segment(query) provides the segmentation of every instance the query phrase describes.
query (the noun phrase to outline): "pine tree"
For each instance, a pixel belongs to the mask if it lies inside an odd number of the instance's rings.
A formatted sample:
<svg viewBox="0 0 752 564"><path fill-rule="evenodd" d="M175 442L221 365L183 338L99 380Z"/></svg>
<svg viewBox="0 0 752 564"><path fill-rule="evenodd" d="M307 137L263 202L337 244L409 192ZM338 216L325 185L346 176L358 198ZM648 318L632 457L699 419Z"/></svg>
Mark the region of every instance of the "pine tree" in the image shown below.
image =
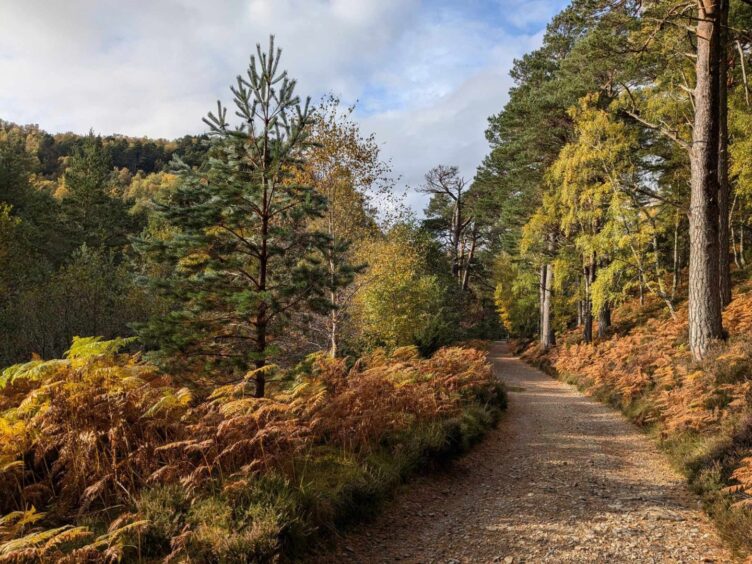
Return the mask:
<svg viewBox="0 0 752 564"><path fill-rule="evenodd" d="M142 218L129 213L129 206L113 192L114 177L112 161L109 151L103 144L102 139L90 133L84 140L82 145L72 158L64 176L65 189L62 203L63 219L63 226L66 231L65 236L71 252L83 245L96 249L103 248L119 252L128 244L130 234L138 232Z"/></svg>
<svg viewBox="0 0 752 564"><path fill-rule="evenodd" d="M275 50L272 37L268 53L257 46L257 57L252 57L246 74L231 89L240 123L233 128L227 120L227 109L218 102L218 110L204 119L213 138L208 160L199 170L182 166L180 186L157 210L175 234L161 241L155 239L139 241L140 249L170 266L168 276L151 280L153 285L176 303L174 311L140 329L145 341L158 343L164 356L185 360L205 359L211 367L229 369L237 374L254 367L255 396L265 396L265 366L275 351L272 345L289 315L305 308L325 313L331 306L325 296L331 284L323 260L330 241L326 235L310 228L311 221L323 215L327 202L311 188L293 182L293 172L303 165L301 157L307 144L309 102L302 104L294 92L296 83L279 66L281 51Z"/></svg>
<svg viewBox="0 0 752 564"><path fill-rule="evenodd" d="M446 239L451 263L451 273L456 279L463 290L467 289L470 268L477 248L478 234L468 199L469 186L465 179L459 176L458 167L440 165L430 170L425 176L425 184L418 189L419 192L432 195L424 212L427 218L425 226L436 233L440 239Z"/></svg>

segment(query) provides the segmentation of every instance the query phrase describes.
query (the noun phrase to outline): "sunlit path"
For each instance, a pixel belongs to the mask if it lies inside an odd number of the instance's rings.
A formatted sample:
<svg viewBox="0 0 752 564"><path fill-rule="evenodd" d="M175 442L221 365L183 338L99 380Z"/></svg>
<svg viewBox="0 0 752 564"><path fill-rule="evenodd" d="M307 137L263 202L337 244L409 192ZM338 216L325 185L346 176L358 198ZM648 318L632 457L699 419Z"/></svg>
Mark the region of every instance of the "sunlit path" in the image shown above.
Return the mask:
<svg viewBox="0 0 752 564"><path fill-rule="evenodd" d="M400 496L373 524L363 526L341 542L331 561L384 562L400 561L411 562L727 562L732 559L722 548L715 532L680 478L646 437L613 410L582 395L572 387L552 379L509 354L506 345L497 344L491 352L496 372L510 389L510 408L496 431L446 473L429 476Z"/></svg>

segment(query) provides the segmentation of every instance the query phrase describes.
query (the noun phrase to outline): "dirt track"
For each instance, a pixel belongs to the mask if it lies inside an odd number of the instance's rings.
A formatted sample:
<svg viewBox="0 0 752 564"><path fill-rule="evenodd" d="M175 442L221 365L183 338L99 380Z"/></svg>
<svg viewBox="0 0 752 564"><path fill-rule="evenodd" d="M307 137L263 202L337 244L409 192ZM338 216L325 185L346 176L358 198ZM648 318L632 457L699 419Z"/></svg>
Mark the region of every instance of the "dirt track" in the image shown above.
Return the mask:
<svg viewBox="0 0 752 564"><path fill-rule="evenodd" d="M448 471L427 476L409 484L373 522L363 525L340 540L335 550L322 561L375 563L386 562L598 562L731 562L715 531L678 474L674 472L652 443L617 412L582 395L574 388L550 378L508 354L506 346L498 343L491 351L495 372L509 388L510 406L498 428L466 456L454 463Z"/></svg>

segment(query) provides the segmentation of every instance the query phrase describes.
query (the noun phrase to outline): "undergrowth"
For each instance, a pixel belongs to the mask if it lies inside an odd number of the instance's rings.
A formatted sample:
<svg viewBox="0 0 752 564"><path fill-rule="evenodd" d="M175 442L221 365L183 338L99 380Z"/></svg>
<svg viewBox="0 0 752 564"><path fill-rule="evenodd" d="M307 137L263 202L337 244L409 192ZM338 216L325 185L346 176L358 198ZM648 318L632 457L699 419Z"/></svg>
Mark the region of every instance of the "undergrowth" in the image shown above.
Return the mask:
<svg viewBox="0 0 752 564"><path fill-rule="evenodd" d="M64 360L34 361L6 369L0 376L0 534L0 561L77 561L148 560L219 562L260 562L299 557L330 532L371 515L382 500L415 471L464 451L495 423L505 402L504 390L493 376L484 352L468 347L446 348L423 360L414 348L397 349L390 354L381 349L354 362L315 355L291 371L267 367L271 391L266 399L253 398L253 371L241 381L207 391L182 387L137 356L120 353L127 340L76 339Z"/></svg>
<svg viewBox="0 0 752 564"><path fill-rule="evenodd" d="M523 356L550 374L577 386L590 395L617 408L652 435L686 476L691 487L700 497L705 507L732 548L743 554L752 554L752 331L752 296L749 285L737 288L738 294L724 312L724 326L732 337L725 343L716 343L702 363L693 361L687 347L687 305L677 309L675 318L653 311L650 318L633 303L627 303L615 313L616 325L609 338L590 344L583 344L574 331L563 336L563 344L545 352L536 346L528 347Z"/></svg>

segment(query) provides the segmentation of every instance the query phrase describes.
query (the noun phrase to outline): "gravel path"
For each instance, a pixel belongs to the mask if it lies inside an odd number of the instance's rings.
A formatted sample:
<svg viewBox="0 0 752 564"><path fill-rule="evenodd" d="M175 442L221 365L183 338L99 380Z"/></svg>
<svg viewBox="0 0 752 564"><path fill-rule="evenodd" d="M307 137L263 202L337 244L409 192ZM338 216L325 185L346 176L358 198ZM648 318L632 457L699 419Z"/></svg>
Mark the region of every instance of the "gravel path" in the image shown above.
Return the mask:
<svg viewBox="0 0 752 564"><path fill-rule="evenodd" d="M722 548L716 533L680 477L646 437L615 411L582 395L574 388L552 379L509 354L505 344L496 344L491 352L495 372L508 386L510 399L508 413L480 445L445 471L412 481L378 517L342 538L330 555L318 558L322 562L436 562L457 564L467 562L732 562L731 556Z"/></svg>

